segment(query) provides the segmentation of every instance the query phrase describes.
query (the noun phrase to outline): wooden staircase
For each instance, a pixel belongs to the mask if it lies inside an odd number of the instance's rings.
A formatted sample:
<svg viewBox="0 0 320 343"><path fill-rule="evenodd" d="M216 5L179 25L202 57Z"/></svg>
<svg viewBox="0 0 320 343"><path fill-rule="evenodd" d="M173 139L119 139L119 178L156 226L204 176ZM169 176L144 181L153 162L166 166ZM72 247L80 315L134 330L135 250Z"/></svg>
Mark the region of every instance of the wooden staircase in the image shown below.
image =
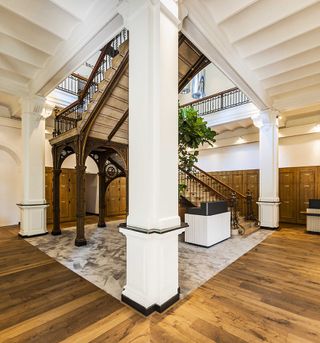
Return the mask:
<svg viewBox="0 0 320 343"><path fill-rule="evenodd" d="M240 234L248 235L258 230L259 226L259 221L255 218L253 210L252 194L248 191L246 195L243 194L235 190L220 180L207 173L195 165L191 170L185 170L179 167L179 184L181 188L180 196L184 205L189 204L189 206L199 207L202 202L227 201L231 215L231 225L232 229L238 230ZM240 215L240 208L245 213L244 217Z"/></svg>
<svg viewBox="0 0 320 343"><path fill-rule="evenodd" d="M80 95L78 100L64 109L56 113L54 136L50 144L55 144L71 137L79 134L87 128L89 137L115 142L123 144L128 144L128 131L129 73L129 37L128 32L124 30L102 49L101 53L84 89ZM179 91L181 91L190 80L202 69L209 64L209 60L182 34L179 34L179 53L178 57L179 63ZM112 54L107 54L112 50Z"/></svg>

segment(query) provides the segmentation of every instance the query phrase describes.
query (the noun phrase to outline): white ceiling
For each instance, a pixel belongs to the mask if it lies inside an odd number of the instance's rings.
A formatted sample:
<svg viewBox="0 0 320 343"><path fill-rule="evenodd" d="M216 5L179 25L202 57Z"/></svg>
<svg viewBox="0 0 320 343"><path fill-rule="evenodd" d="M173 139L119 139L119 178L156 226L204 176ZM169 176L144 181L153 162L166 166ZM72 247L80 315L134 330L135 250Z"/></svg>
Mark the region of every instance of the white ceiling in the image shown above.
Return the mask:
<svg viewBox="0 0 320 343"><path fill-rule="evenodd" d="M320 0L185 0L184 4L188 9L188 17L184 24L183 31L192 40L197 43L199 47L212 61L222 68L231 79L250 96L259 108L273 107L281 111L286 111L313 105L320 104ZM208 46L208 41L211 45L211 50Z"/></svg>
<svg viewBox="0 0 320 343"><path fill-rule="evenodd" d="M61 80L73 71L109 40L121 26L122 22L116 15L117 0L0 0L0 104L8 106L12 114L18 110L18 106L12 104L12 97L16 98L13 102L17 105L19 97L29 94L47 95ZM7 97L11 97L9 102Z"/></svg>

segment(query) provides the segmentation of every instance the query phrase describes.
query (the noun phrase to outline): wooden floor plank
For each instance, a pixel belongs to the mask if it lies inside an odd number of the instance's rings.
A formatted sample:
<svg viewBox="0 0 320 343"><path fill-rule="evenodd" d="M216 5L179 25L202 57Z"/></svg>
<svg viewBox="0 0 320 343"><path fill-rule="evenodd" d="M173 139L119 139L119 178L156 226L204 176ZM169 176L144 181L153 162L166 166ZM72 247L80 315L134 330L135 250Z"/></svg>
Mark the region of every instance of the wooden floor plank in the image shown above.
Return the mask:
<svg viewBox="0 0 320 343"><path fill-rule="evenodd" d="M265 240L181 301L162 314L157 313L146 318L121 303L49 257L17 236L17 228L0 228L0 342L68 342L72 343L93 342L97 343L108 342L136 343L187 342L253 343L257 342L284 343L320 343L320 236L307 234L302 228L288 226L275 232Z"/></svg>

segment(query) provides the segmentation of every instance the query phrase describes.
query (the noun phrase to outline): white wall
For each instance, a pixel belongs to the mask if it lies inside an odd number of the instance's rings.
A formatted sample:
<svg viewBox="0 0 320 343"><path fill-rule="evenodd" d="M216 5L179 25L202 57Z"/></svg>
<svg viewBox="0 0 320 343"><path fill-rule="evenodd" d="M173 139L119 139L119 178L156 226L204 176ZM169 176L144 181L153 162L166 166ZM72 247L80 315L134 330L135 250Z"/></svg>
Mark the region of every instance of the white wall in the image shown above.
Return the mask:
<svg viewBox="0 0 320 343"><path fill-rule="evenodd" d="M17 205L22 199L22 187L21 164L21 141L20 128L17 128L5 126L0 126L0 226L11 225L17 224L20 220L20 214Z"/></svg>
<svg viewBox="0 0 320 343"><path fill-rule="evenodd" d="M99 212L99 182L98 178L96 174L86 174L86 212L98 214Z"/></svg>
<svg viewBox="0 0 320 343"><path fill-rule="evenodd" d="M233 146L204 150L200 151L198 166L206 171L225 171L236 170L259 169L259 144L257 141L256 143L244 144ZM312 134L290 137L280 139L279 152L279 168L289 167L312 166L320 166L320 133L314 133Z"/></svg>

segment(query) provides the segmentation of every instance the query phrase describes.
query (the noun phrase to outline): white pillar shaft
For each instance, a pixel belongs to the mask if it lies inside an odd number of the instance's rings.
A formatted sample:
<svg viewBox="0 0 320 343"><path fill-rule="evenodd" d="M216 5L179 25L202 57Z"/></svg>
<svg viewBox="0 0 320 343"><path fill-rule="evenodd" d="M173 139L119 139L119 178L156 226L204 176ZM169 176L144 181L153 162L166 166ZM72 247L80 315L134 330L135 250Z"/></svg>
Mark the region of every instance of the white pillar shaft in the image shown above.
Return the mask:
<svg viewBox="0 0 320 343"><path fill-rule="evenodd" d="M43 204L45 201L45 177L44 173L45 163L45 121L39 114L27 113L22 113L22 133L23 155L22 165L23 169L23 204Z"/></svg>
<svg viewBox="0 0 320 343"><path fill-rule="evenodd" d="M177 7L173 0L161 1L135 0L130 2L130 15L128 22L130 38L129 43L129 69L130 73L129 82L129 120L130 124L129 135L129 162L130 168L129 179L129 213L127 225L146 229L175 227L181 223L178 214L178 83L178 23L174 11ZM166 5L172 5L173 13Z"/></svg>
<svg viewBox="0 0 320 343"><path fill-rule="evenodd" d="M261 226L269 228L277 228L279 225L279 187L278 154L278 125L277 114L273 111L265 111L260 114L261 119L260 124L260 140L259 147L260 169L260 182L259 211Z"/></svg>
<svg viewBox="0 0 320 343"><path fill-rule="evenodd" d="M35 96L21 99L22 117L22 149L23 155L22 159L23 191L23 195L22 202L19 206L21 210L21 227L20 234L24 236L29 236L47 233L46 224L46 214L45 185L45 121L42 116L42 112L45 98Z"/></svg>
<svg viewBox="0 0 320 343"><path fill-rule="evenodd" d="M122 3L120 10L124 17L129 30L129 123L129 215L127 219L127 227L120 230L127 238L127 283L122 294L122 299L147 315L155 310L161 311L179 298L178 289L178 236L182 231L178 214L178 23L177 3L173 0L131 0Z"/></svg>

